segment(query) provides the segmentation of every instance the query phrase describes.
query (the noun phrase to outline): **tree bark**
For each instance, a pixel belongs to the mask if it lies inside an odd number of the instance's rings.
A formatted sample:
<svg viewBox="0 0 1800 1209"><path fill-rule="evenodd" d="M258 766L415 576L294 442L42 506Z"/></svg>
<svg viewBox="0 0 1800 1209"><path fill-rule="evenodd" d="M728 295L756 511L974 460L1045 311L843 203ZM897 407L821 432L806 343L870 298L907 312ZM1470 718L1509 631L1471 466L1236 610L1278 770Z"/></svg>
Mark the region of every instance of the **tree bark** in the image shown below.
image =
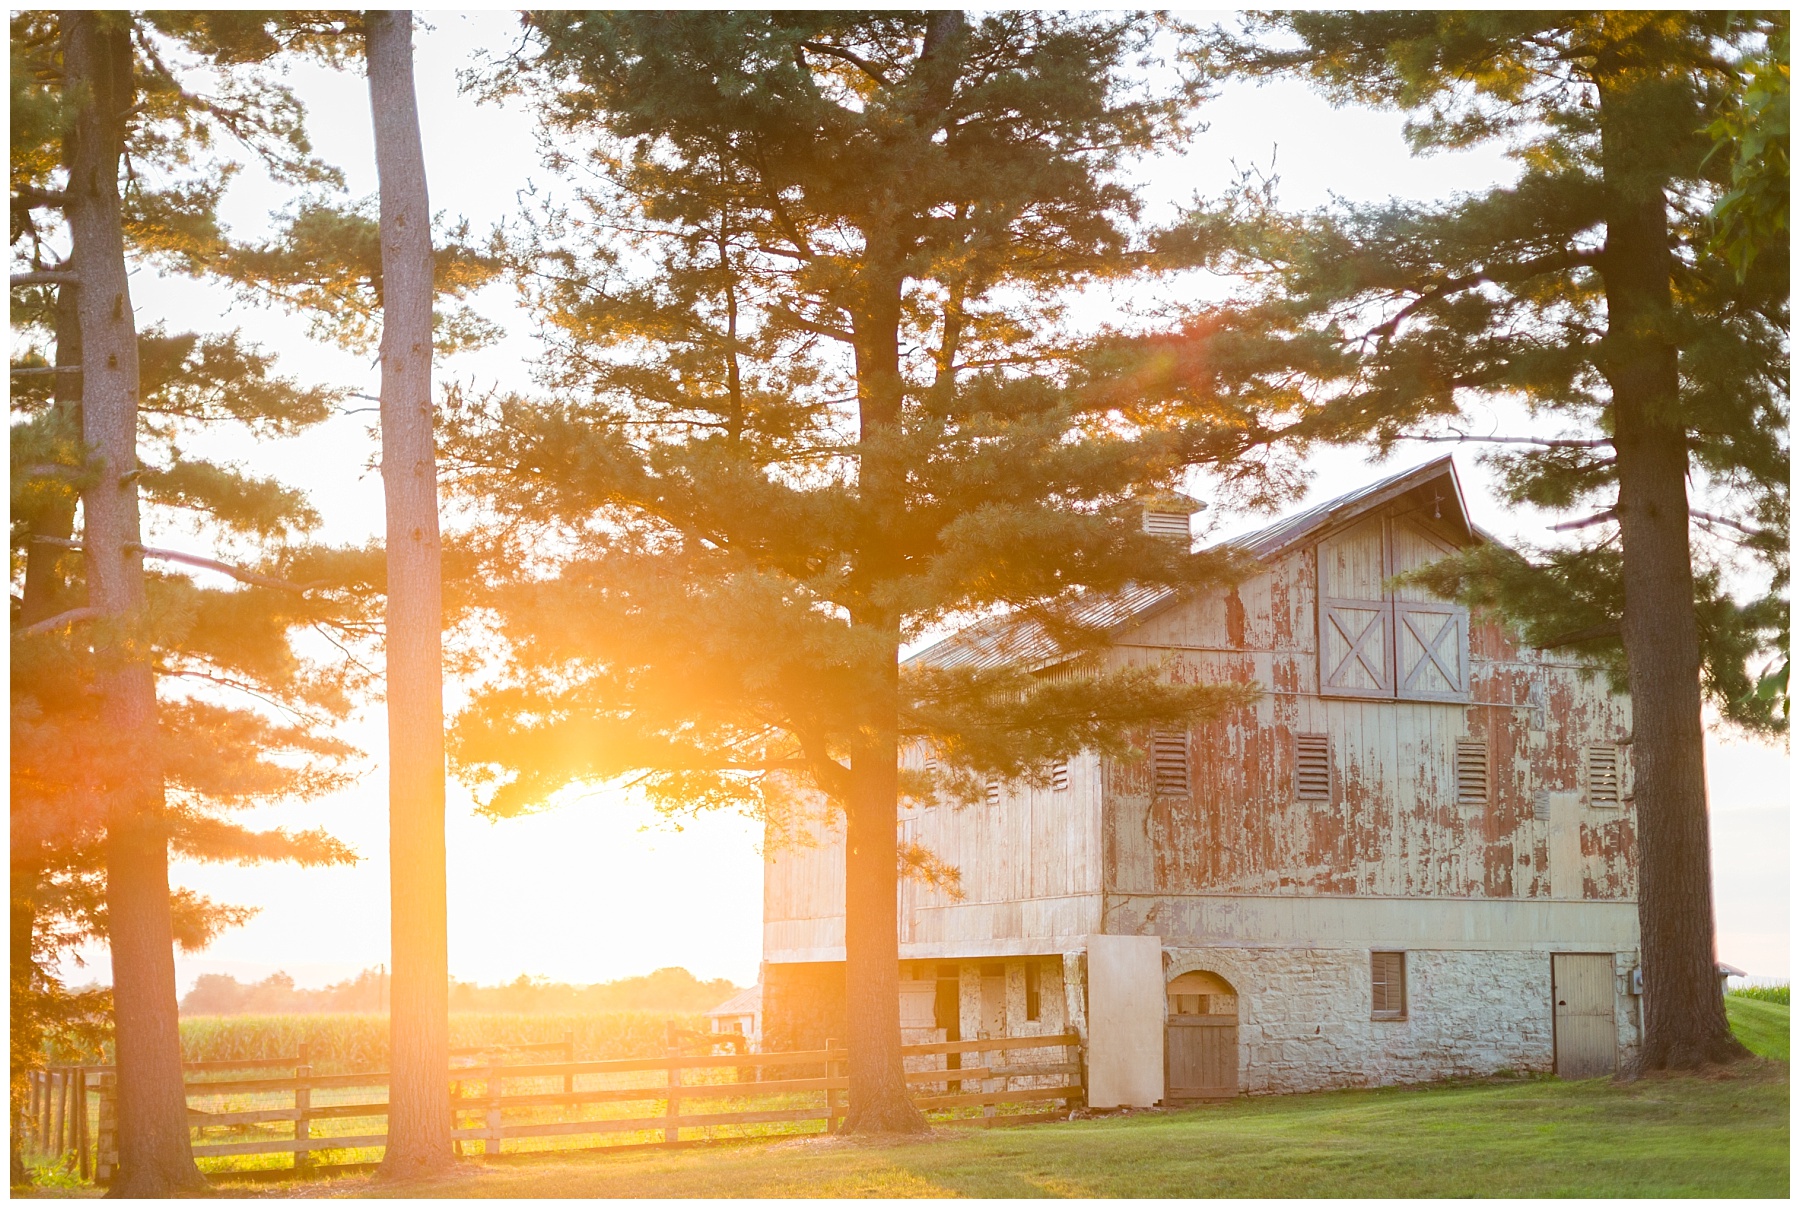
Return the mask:
<svg viewBox="0 0 1800 1209"><path fill-rule="evenodd" d="M860 492L866 516L856 564L867 604L853 612L852 623L880 635L881 663L871 668L862 741L852 749L846 832L846 973L849 1020L849 1103L844 1132L919 1132L925 1120L911 1100L904 1081L898 1006L897 783L900 630L886 606L869 599L903 570L892 552L905 505L905 467L898 447L904 390L899 361L901 286L898 255L890 250L868 275L864 305L857 308L855 355L859 402Z"/></svg>
<svg viewBox="0 0 1800 1209"><path fill-rule="evenodd" d="M1602 58L1600 76L1602 155L1606 192L1607 242L1602 264L1609 319L1600 360L1611 389L1623 563L1624 601L1621 629L1628 662L1638 838L1644 1034L1639 1069L1678 1069L1745 1056L1727 1024L1716 966L1704 756L1699 638L1695 614L1686 481L1688 461L1672 303L1673 256L1667 218L1665 148L1642 145L1662 127L1648 117L1668 102L1653 93L1672 85L1636 64L1624 66Z"/></svg>
<svg viewBox="0 0 1800 1209"><path fill-rule="evenodd" d="M119 1171L109 1195L124 1197L166 1196L207 1187L192 1158L180 1056L162 775L158 750L156 687L147 648L131 636L143 626L146 602L136 477L138 390L137 336L128 287L118 176L126 115L133 100L131 31L126 14L71 11L62 15L67 93L76 103L67 213L72 238L71 267L77 278L83 369L81 389L82 432L92 461L93 480L82 496L88 604L102 611L96 626L97 686L109 755L96 780L106 819L106 892L115 1006Z"/></svg>
<svg viewBox="0 0 1800 1209"><path fill-rule="evenodd" d="M379 181L383 317L380 404L387 566L386 636L389 773L391 939L393 970L390 1022L391 1078L384 1176L402 1178L428 1173L453 1163L449 1087L444 715L442 697L441 555L431 389L433 266L427 186L414 85L410 11L372 11L365 14L368 70Z"/></svg>

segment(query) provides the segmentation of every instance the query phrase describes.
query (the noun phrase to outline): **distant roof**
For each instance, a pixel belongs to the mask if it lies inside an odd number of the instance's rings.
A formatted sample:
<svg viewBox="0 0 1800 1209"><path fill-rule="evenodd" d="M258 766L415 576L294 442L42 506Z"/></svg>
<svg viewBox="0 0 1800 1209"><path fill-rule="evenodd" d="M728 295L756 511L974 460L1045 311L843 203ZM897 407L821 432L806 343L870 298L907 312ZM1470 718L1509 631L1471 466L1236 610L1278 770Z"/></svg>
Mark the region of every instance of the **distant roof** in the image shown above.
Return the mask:
<svg viewBox="0 0 1800 1209"><path fill-rule="evenodd" d="M1431 505L1438 520L1478 541L1496 540L1471 522L1452 457L1447 455L1313 506L1262 529L1219 544L1241 548L1264 560L1329 529L1343 525L1380 506L1415 492L1419 505ZM936 667L974 667L983 669L1017 663L1033 664L1053 659L1062 649L1039 622L1008 615L979 621L914 654L904 662ZM1070 618L1079 625L1118 631L1178 602L1180 591L1165 586L1128 586L1076 607Z"/></svg>
<svg viewBox="0 0 1800 1209"><path fill-rule="evenodd" d="M761 1011L762 1001L762 986L758 984L740 991L713 1009L702 1014L708 1017L720 1017L753 1015Z"/></svg>
<svg viewBox="0 0 1800 1209"><path fill-rule="evenodd" d="M1717 963L1717 973L1722 977L1749 977L1746 972L1721 961Z"/></svg>

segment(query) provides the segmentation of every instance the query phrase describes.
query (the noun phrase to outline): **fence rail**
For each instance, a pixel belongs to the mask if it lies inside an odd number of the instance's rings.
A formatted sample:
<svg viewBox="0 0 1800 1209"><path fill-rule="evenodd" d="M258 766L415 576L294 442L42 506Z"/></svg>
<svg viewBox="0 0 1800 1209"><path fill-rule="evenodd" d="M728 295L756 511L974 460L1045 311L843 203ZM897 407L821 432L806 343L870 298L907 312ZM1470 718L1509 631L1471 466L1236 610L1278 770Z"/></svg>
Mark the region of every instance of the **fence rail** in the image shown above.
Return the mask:
<svg viewBox="0 0 1800 1209"><path fill-rule="evenodd" d="M673 1146L694 1144L681 1131L782 1127L781 1133L811 1124L834 1131L848 1111L848 1051L832 1042L823 1049L777 1053L686 1054L674 1046L661 1058L573 1061L573 1040L483 1049L479 1055L560 1050L570 1061L499 1062L451 1068L453 1135L459 1150L474 1143L485 1156L499 1155L508 1140L567 1138L643 1135L642 1144ZM295 1173L316 1169L315 1155L385 1146L386 1071L314 1075L304 1045L293 1057L188 1063L186 1084L189 1112L196 1158L292 1154ZM904 1046L905 1078L917 1106L950 1124L990 1126L1056 1118L1085 1101L1079 1038L1075 1033L1048 1036L995 1038ZM39 1154L66 1160L69 1169L106 1184L117 1168L113 1070L109 1067L54 1067L33 1076L21 1133ZM291 1073L240 1079L204 1076L277 1069ZM575 1110L619 1106L624 1115L581 1116ZM342 1122L356 1133L320 1133L318 1128ZM1041 1062L1024 1059L1029 1051L1049 1051ZM365 1092L339 1104L330 1098L349 1092ZM285 1103L248 1102L279 1096Z"/></svg>

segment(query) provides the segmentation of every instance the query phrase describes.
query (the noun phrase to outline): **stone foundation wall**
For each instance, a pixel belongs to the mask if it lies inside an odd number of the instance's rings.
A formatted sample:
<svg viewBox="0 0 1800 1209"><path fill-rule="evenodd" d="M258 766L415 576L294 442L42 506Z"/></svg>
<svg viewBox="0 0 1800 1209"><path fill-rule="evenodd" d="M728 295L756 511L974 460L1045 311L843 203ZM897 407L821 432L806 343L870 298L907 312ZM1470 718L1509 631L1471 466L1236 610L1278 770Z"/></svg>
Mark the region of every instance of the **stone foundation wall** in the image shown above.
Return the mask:
<svg viewBox="0 0 1800 1209"><path fill-rule="evenodd" d="M1369 951L1324 949L1169 949L1165 975L1170 979L1193 969L1222 975L1238 992L1240 1090L1260 1094L1419 1082L1508 1071L1549 1073L1554 1065L1550 956L1546 951L1407 951L1405 1019L1373 1020ZM1629 1061L1638 1041L1630 996L1619 995L1620 1061ZM1635 954L1614 957L1621 985Z"/></svg>
<svg viewBox="0 0 1800 1209"><path fill-rule="evenodd" d="M762 1050L773 1053L822 1049L828 1040L847 1045L848 1019L844 962L822 963L764 963L762 970L763 1002Z"/></svg>

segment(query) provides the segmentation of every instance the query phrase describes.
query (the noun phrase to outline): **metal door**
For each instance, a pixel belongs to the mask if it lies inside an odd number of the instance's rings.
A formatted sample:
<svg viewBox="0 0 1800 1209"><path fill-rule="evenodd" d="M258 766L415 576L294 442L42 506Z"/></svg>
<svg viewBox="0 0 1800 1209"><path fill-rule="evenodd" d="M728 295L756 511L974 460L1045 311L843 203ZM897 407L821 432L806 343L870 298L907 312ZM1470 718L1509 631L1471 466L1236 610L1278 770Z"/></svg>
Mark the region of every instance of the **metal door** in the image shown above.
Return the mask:
<svg viewBox="0 0 1800 1209"><path fill-rule="evenodd" d="M1168 1018L1166 1054L1167 1058L1166 1095L1168 1101L1222 1098L1236 1096L1238 1068L1237 1022L1236 1016L1212 1015L1175 1015Z"/></svg>
<svg viewBox="0 0 1800 1209"><path fill-rule="evenodd" d="M1555 1070L1559 1076L1573 1079L1586 1078L1613 1073L1617 1064L1617 1032L1613 959L1610 954L1553 954L1552 959L1552 991L1554 1007Z"/></svg>

